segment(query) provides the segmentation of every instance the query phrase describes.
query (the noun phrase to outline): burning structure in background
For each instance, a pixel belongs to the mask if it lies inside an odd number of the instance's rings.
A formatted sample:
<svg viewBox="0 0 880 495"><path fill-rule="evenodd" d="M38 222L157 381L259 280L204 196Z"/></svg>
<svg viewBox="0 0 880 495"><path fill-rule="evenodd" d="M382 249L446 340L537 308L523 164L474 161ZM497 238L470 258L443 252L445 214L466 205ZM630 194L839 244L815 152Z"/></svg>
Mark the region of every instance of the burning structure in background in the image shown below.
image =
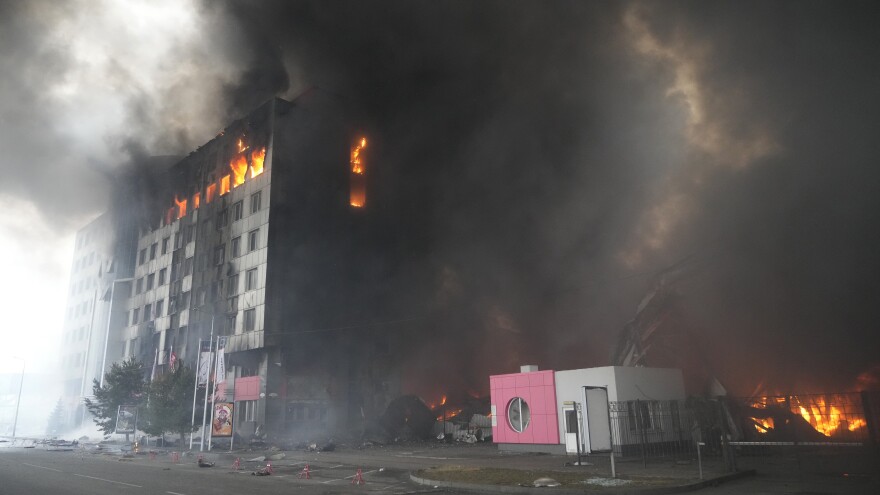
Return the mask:
<svg viewBox="0 0 880 495"><path fill-rule="evenodd" d="M368 207L351 207L351 185L329 192L370 222L369 234L398 265L362 259L352 285L409 277L426 290L404 295L398 307L307 327L326 330L355 325L392 343L409 357L406 390L429 396L445 390L485 389L485 377L528 361L567 369L604 363L618 330L643 295L646 277L687 253L698 251L713 259L700 287L678 299L682 315L703 339L706 358L727 386L742 396L767 377L781 390L840 390L877 358L868 345L878 319L878 201L874 115L863 111L878 94L872 75L878 47L866 42L876 29L865 10L815 4L792 20L790 8L772 10L738 5L553 3L481 2L457 10L422 2L384 3L266 2L250 5L218 1L178 26L188 28L179 38L155 29L159 42L177 42L166 52L191 63L161 64L139 84L107 85L123 95L117 106L130 110L117 126L146 148L186 154L205 141L204 129L216 129L275 95L294 95L317 81L370 119L369 150L377 151L375 136L394 145L371 170ZM97 85L76 76L99 74L111 82L144 61L127 53L105 53L104 72L73 70L92 48L133 46L115 39L64 50L64 43L44 44L45 39L68 39L72 28L121 25L115 9L64 9L63 15L44 15L51 5L23 3L0 7L32 14L22 30L19 15L0 16L12 40L1 63L20 91L3 100L25 123L2 136L12 164L3 186L36 201L53 218L94 208L94 182L60 155L69 153L70 129L80 129L79 139L107 140L84 123L82 107L65 103L79 81L94 102ZM171 207L187 215L239 192L228 169L195 188L163 187L159 207L146 209L155 224ZM344 173L350 176L350 152L362 129L351 129L341 147ZM229 154L211 163L224 167L239 149L237 129L223 140ZM54 130L45 128L63 109L69 112ZM272 147L247 134L244 145ZM82 34L112 34L110 29L78 29ZM328 39L326 32L348 33ZM384 209L386 218L369 215Z"/></svg>

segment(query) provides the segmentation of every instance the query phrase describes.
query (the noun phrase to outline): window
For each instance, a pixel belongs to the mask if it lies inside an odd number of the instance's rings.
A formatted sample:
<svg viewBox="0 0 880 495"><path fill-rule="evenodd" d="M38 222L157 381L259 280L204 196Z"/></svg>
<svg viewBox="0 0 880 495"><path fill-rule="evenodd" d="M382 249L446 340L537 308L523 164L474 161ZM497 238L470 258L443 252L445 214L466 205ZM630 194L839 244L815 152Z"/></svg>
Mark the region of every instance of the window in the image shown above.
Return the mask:
<svg viewBox="0 0 880 495"><path fill-rule="evenodd" d="M162 239L161 246L161 253L162 255L167 254L170 241L170 237L166 237Z"/></svg>
<svg viewBox="0 0 880 495"><path fill-rule="evenodd" d="M174 243L174 247L175 249L179 249L183 247L183 237L182 233L178 232L176 234L175 232Z"/></svg>
<svg viewBox="0 0 880 495"><path fill-rule="evenodd" d="M186 227L185 236L185 241L187 244L192 242L194 239L194 231L195 229L193 225L189 225Z"/></svg>
<svg viewBox="0 0 880 495"><path fill-rule="evenodd" d="M139 294L143 292L143 287L144 279L142 278L138 278L136 282L136 294Z"/></svg>
<svg viewBox="0 0 880 495"><path fill-rule="evenodd" d="M234 296L227 299L227 311L230 312L236 312L238 308L238 296Z"/></svg>
<svg viewBox="0 0 880 495"><path fill-rule="evenodd" d="M257 191L257 192L251 195L251 208L250 212L253 213L261 209L261 191Z"/></svg>
<svg viewBox="0 0 880 495"><path fill-rule="evenodd" d="M205 304L206 294L206 290L204 287L200 287L195 290L195 296L193 300L194 307L200 307Z"/></svg>
<svg viewBox="0 0 880 495"><path fill-rule="evenodd" d="M244 311L244 331L254 331L256 328L256 313L255 309L248 309Z"/></svg>
<svg viewBox="0 0 880 495"><path fill-rule="evenodd" d="M219 211L215 219L215 229L219 230L227 226L228 222L228 210L225 208Z"/></svg>
<svg viewBox="0 0 880 495"><path fill-rule="evenodd" d="M241 401L241 421L255 421L256 416L256 412L257 400L249 400L247 401Z"/></svg>
<svg viewBox="0 0 880 495"><path fill-rule="evenodd" d="M158 279L157 285L159 286L164 285L166 281L167 269L163 268L164 269L160 269Z"/></svg>
<svg viewBox="0 0 880 495"><path fill-rule="evenodd" d="M523 432L527 428L530 421L530 410L528 405L521 397L515 397L509 402L507 410L508 422L512 429L519 433Z"/></svg>
<svg viewBox="0 0 880 495"><path fill-rule="evenodd" d="M158 300L155 304L155 316L157 317L161 317L165 315L163 315L164 305L164 299L160 299L162 300Z"/></svg>
<svg viewBox="0 0 880 495"><path fill-rule="evenodd" d="M221 245L215 248L214 253L214 264L219 265L223 263L225 259L225 246Z"/></svg>
<svg viewBox="0 0 880 495"><path fill-rule="evenodd" d="M153 288L155 279L155 275L156 274L152 273L147 276L146 286L146 290L150 290Z"/></svg>
<svg viewBox="0 0 880 495"><path fill-rule="evenodd" d="M257 269L256 268L246 271L246 290L254 290L257 285Z"/></svg>
<svg viewBox="0 0 880 495"><path fill-rule="evenodd" d="M243 201L240 200L232 205L232 218L233 222L242 219L243 213Z"/></svg>
<svg viewBox="0 0 880 495"><path fill-rule="evenodd" d="M184 260L184 270L183 274L184 276L193 274L193 257L189 257Z"/></svg>
<svg viewBox="0 0 880 495"><path fill-rule="evenodd" d="M227 316L227 333L232 334L237 333L235 332L236 326L236 314L232 314Z"/></svg>
<svg viewBox="0 0 880 495"><path fill-rule="evenodd" d="M250 232L248 236L248 248L249 252L256 250L258 245L258 239L259 229Z"/></svg>
<svg viewBox="0 0 880 495"><path fill-rule="evenodd" d="M152 319L152 304L147 304L144 306L143 317L143 321L146 322Z"/></svg>
<svg viewBox="0 0 880 495"><path fill-rule="evenodd" d="M633 431L647 431L657 429L660 424L655 424L655 420L659 419L659 412L658 408L659 404L655 401L644 401L639 400L635 401L627 401L628 421L629 429Z"/></svg>
<svg viewBox="0 0 880 495"><path fill-rule="evenodd" d="M141 249L139 253L139 260L138 264L143 264L146 260L146 248L142 249Z"/></svg>
<svg viewBox="0 0 880 495"><path fill-rule="evenodd" d="M150 260L155 260L157 254L158 244L159 243L153 243L150 247Z"/></svg>
<svg viewBox="0 0 880 495"><path fill-rule="evenodd" d="M241 236L231 239L231 258L239 257L241 254Z"/></svg>
<svg viewBox="0 0 880 495"><path fill-rule="evenodd" d="M136 308L132 310L131 326L132 325L134 325L138 323L139 319L139 308Z"/></svg>
<svg viewBox="0 0 880 495"><path fill-rule="evenodd" d="M239 282L239 275L235 274L229 278L227 288L227 295L230 296L237 294L238 290Z"/></svg>

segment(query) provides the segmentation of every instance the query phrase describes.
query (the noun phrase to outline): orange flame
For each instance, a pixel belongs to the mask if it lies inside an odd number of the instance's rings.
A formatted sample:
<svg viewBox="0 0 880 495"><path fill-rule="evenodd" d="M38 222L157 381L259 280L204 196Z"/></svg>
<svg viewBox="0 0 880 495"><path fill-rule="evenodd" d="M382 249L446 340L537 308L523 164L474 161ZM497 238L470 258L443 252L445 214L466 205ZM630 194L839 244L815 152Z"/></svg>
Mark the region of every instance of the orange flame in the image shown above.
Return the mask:
<svg viewBox="0 0 880 495"><path fill-rule="evenodd" d="M178 212L176 218L181 218L185 216L187 212L187 199L179 200L175 194L174 200L176 204Z"/></svg>
<svg viewBox="0 0 880 495"><path fill-rule="evenodd" d="M793 413L798 414L818 432L828 437L845 430L852 432L867 425L864 418L851 417L843 412L839 407L821 396L790 396L790 409ZM783 405L787 402L785 397L761 397L749 403L753 407L765 410L768 404ZM752 418L755 422L755 428L758 433L764 434L775 427L773 418Z"/></svg>
<svg viewBox="0 0 880 495"><path fill-rule="evenodd" d="M365 170L361 155L361 151L365 148L367 143L365 138L361 138L359 142L352 148L351 152L350 165L352 174L350 180L350 206L360 208L365 205L366 195L366 187L364 175Z"/></svg>
<svg viewBox="0 0 880 495"><path fill-rule="evenodd" d="M360 142L352 149L350 162L352 172L356 174L363 174L364 170L360 155L361 151L365 148L367 143L365 138L361 138Z"/></svg>
<svg viewBox="0 0 880 495"><path fill-rule="evenodd" d="M812 397L797 406L797 412L819 432L826 436L830 436L840 428L843 427L849 431L854 431L867 425L865 420L860 418L846 418L839 408L833 404L827 403L823 397ZM799 403L803 401L794 396L795 401Z"/></svg>
<svg viewBox="0 0 880 495"><path fill-rule="evenodd" d="M246 173L248 165L245 154L241 154L234 157L230 162L230 168L232 172L232 186L235 187L244 183Z"/></svg>
<svg viewBox="0 0 880 495"><path fill-rule="evenodd" d="M266 148L264 147L259 150L255 150L251 152L251 179L263 173L265 156L266 156Z"/></svg>
<svg viewBox="0 0 880 495"><path fill-rule="evenodd" d="M193 208L194 210L199 208L200 206L200 202L201 196L200 192L196 192L193 196Z"/></svg>
<svg viewBox="0 0 880 495"><path fill-rule="evenodd" d="M239 138L237 145L238 145L238 152L240 153L246 150L250 146L245 145L243 139L244 138Z"/></svg>
<svg viewBox="0 0 880 495"><path fill-rule="evenodd" d="M220 194L221 196L227 194L230 190L230 174L229 176L228 174L220 178Z"/></svg>

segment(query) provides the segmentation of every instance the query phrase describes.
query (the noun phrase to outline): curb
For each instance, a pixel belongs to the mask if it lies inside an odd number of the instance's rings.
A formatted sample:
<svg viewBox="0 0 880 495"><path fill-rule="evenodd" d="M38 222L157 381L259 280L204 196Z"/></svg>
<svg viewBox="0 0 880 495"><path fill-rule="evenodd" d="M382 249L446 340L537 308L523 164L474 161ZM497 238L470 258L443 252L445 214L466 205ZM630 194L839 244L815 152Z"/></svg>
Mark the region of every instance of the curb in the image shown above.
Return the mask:
<svg viewBox="0 0 880 495"><path fill-rule="evenodd" d="M566 488L528 487L479 484L456 482L433 480L419 477L410 472L410 480L418 484L435 487L456 489L470 492L533 495L545 495L550 492L568 495L582 495L586 493L613 493L617 495L663 495L693 491L757 474L754 468L683 485L639 488L617 487L608 487L597 490Z"/></svg>

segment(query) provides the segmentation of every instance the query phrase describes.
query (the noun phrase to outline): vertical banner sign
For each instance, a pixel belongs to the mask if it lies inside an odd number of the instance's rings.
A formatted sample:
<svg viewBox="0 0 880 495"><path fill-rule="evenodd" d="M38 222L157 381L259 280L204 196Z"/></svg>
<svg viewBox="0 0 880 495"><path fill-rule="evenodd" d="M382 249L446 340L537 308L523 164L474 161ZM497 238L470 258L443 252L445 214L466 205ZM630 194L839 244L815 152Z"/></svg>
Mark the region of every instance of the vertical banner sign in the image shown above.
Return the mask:
<svg viewBox="0 0 880 495"><path fill-rule="evenodd" d="M219 402L214 404L214 409L212 425L212 437L231 437L233 433L233 418L234 404L230 402Z"/></svg>
<svg viewBox="0 0 880 495"><path fill-rule="evenodd" d="M136 406L119 406L117 416L115 433L120 434L131 434L135 433L136 422L138 410Z"/></svg>
<svg viewBox="0 0 880 495"><path fill-rule="evenodd" d="M210 340L202 342L200 351L201 355L199 363L198 376L198 384L201 385L207 384L209 377L212 362L211 355L211 346L212 342Z"/></svg>
<svg viewBox="0 0 880 495"><path fill-rule="evenodd" d="M226 401L226 387L225 348L227 337L223 336L224 337L218 337L217 362L215 374L215 400L220 401Z"/></svg>

